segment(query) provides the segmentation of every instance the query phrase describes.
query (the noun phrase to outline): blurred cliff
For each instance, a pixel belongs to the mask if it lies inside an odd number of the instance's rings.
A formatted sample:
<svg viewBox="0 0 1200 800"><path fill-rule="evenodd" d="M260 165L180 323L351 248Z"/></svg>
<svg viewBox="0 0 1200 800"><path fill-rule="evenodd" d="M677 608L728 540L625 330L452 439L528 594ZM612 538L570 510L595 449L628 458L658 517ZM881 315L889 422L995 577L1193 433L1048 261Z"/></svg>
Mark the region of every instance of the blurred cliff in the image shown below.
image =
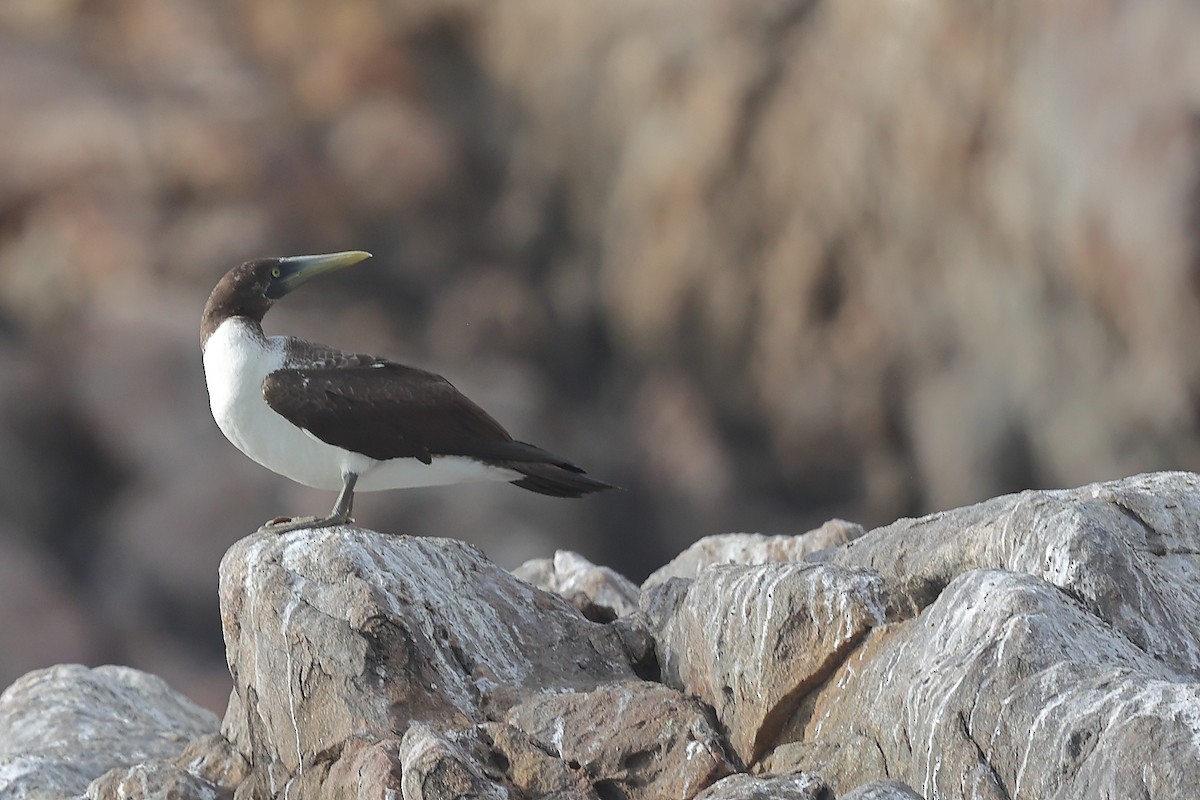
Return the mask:
<svg viewBox="0 0 1200 800"><path fill-rule="evenodd" d="M333 496L296 487L251 463L225 441L208 415L197 341L198 316L211 286L229 266L258 255L369 249L376 259L298 293L268 317L266 326L441 371L520 436L567 455L629 491L576 503L550 501L499 485L361 495L355 511L372 528L473 540L507 568L566 546L639 579L699 536L731 529L793 534L836 514L869 525L1027 487L1079 484L1151 469L1197 468L1200 412L1200 239L1200 8L1180 0L1115 3L818 2L811 0L404 2L293 0L15 0L0 6L0 686L28 668L69 660L124 663L154 672L215 709L225 705L215 566L229 544L275 514L324 513Z"/></svg>

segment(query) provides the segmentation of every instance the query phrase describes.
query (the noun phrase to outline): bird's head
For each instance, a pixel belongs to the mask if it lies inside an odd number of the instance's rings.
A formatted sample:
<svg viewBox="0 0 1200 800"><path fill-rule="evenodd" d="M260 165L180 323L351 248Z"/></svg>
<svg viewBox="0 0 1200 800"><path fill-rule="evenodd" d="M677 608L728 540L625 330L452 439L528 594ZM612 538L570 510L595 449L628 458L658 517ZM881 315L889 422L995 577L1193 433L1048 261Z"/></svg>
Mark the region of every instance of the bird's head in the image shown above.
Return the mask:
<svg viewBox="0 0 1200 800"><path fill-rule="evenodd" d="M364 251L347 251L331 254L266 258L248 261L229 271L218 283L211 294L204 311L201 334L202 344L220 322L231 317L244 317L259 323L275 301L317 276L358 263L372 256Z"/></svg>

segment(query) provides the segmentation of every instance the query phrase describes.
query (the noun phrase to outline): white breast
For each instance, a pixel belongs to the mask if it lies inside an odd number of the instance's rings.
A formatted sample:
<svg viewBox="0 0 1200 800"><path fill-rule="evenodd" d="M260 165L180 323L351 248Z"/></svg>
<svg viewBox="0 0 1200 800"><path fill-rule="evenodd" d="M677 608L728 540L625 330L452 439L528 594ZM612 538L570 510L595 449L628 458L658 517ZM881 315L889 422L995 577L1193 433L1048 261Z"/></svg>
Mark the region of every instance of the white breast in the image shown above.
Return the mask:
<svg viewBox="0 0 1200 800"><path fill-rule="evenodd" d="M261 384L266 375L285 366L284 338L263 336L260 330L240 318L232 318L223 322L204 344L203 361L213 417L226 437L253 461L296 482L319 489L340 490L346 471L360 475L355 490L366 491L478 481L512 480L521 476L512 470L494 468L471 459L456 457L439 457L429 466L413 459L379 461L324 443L274 412L263 399Z"/></svg>

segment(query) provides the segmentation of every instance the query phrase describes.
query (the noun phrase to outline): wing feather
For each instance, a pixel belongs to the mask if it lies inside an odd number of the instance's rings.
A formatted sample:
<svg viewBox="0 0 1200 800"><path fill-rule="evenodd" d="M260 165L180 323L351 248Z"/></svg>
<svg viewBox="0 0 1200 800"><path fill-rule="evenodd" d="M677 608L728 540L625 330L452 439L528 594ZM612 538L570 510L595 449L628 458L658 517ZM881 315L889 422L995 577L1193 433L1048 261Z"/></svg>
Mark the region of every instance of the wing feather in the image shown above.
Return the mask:
<svg viewBox="0 0 1200 800"><path fill-rule="evenodd" d="M466 456L489 462L528 462L551 463L573 471L579 469L534 446L515 441L500 424L438 374L379 359L339 354L312 368L288 367L268 374L261 387L265 401L276 412L324 442L377 459L415 458L427 464L437 455Z"/></svg>

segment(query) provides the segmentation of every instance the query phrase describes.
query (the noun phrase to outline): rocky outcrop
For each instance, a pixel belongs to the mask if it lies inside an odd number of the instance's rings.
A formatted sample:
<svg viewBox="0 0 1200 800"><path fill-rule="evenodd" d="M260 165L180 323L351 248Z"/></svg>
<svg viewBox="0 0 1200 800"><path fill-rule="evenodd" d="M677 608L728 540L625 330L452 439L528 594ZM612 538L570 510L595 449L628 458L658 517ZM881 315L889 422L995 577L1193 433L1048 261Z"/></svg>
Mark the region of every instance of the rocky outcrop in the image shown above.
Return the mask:
<svg viewBox="0 0 1200 800"><path fill-rule="evenodd" d="M749 565L802 560L813 553L854 540L866 534L861 525L841 520L830 520L820 527L800 535L781 535L769 536L751 533L733 533L708 536L694 543L667 564L650 574L641 587L645 589L675 577L694 578L707 567L717 564L736 564Z"/></svg>
<svg viewBox="0 0 1200 800"><path fill-rule="evenodd" d="M352 527L252 535L229 550L221 571L221 608L235 690L221 728L155 679L127 670L60 667L22 679L0 698L0 798L88 796L94 800L324 798L557 798L561 800L774 798L872 800L1122 797L1192 798L1200 774L1200 475L1162 472L1069 491L1032 491L882 528L825 549L771 540L768 552L720 538L695 549L724 554L689 577L665 576L642 587L638 606L597 622L584 614L609 590L629 591L624 580L567 552L521 572L559 585L572 601L517 579L462 542L380 534Z"/></svg>
<svg viewBox="0 0 1200 800"><path fill-rule="evenodd" d="M169 688L161 679L133 669L109 666L92 669L77 665L61 665L27 674L0 694L0 798L62 798L83 795L91 781L111 769L124 769L152 759L168 759L179 755L194 741L216 732L219 722L215 717Z"/></svg>
<svg viewBox="0 0 1200 800"><path fill-rule="evenodd" d="M513 570L514 575L538 587L565 597L587 617L596 621L610 621L618 617L627 615L638 609L640 590L638 586L609 567L597 566L578 553L559 550L552 559L533 559Z"/></svg>

